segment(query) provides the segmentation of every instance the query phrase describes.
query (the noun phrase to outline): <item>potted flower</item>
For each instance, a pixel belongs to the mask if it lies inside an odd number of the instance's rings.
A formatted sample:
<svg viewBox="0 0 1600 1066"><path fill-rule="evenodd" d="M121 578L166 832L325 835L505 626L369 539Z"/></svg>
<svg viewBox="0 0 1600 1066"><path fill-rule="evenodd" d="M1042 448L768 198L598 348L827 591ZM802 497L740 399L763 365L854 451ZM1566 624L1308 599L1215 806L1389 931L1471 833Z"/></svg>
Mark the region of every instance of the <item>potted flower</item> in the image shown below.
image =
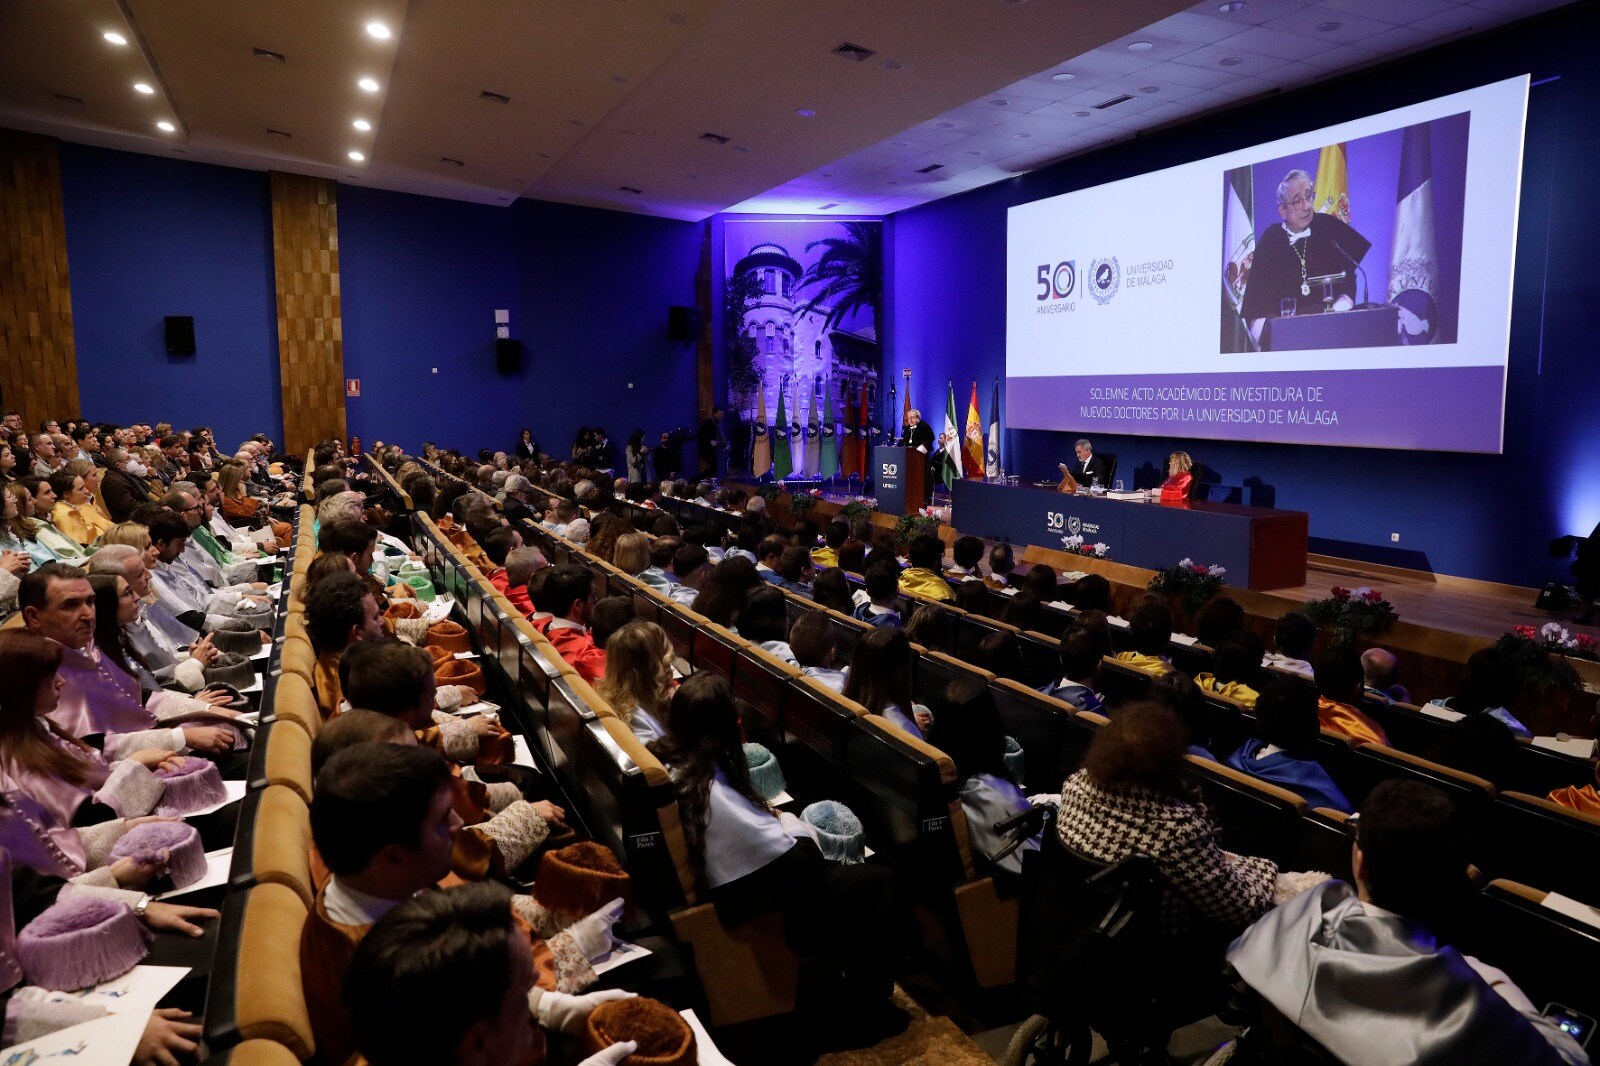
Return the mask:
<svg viewBox="0 0 1600 1066"><path fill-rule="evenodd" d="M1320 626L1331 628L1336 642L1349 643L1360 637L1371 637L1385 632L1399 616L1379 590L1364 586L1353 589L1333 587L1328 597L1307 602L1300 610Z"/></svg>
<svg viewBox="0 0 1600 1066"><path fill-rule="evenodd" d="M1225 582L1225 568L1217 565L1198 564L1188 557L1175 565L1158 572L1148 585L1150 591L1181 600L1183 607L1190 612L1196 611L1215 595Z"/></svg>
<svg viewBox="0 0 1600 1066"><path fill-rule="evenodd" d="M900 517L897 521L894 532L897 545L905 545L918 536L925 534L937 536L940 523L936 517L924 514L908 514Z"/></svg>
<svg viewBox="0 0 1600 1066"><path fill-rule="evenodd" d="M1109 554L1109 545L1099 542L1091 544L1086 543L1081 535L1074 534L1061 538L1063 551L1070 554L1093 558L1106 558Z"/></svg>

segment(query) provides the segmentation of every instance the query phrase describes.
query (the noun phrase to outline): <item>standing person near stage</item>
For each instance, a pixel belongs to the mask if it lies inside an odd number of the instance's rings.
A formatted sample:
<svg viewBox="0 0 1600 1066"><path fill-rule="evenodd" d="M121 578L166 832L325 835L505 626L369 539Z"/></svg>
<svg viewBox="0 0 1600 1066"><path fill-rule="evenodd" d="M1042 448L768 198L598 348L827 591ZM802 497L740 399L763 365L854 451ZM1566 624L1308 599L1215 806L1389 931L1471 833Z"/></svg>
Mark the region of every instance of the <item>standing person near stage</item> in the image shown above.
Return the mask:
<svg viewBox="0 0 1600 1066"><path fill-rule="evenodd" d="M720 454L727 446L722 425L724 414L724 409L718 406L713 408L709 416L702 423L699 429L697 443L701 477L714 478L718 476L721 461Z"/></svg>

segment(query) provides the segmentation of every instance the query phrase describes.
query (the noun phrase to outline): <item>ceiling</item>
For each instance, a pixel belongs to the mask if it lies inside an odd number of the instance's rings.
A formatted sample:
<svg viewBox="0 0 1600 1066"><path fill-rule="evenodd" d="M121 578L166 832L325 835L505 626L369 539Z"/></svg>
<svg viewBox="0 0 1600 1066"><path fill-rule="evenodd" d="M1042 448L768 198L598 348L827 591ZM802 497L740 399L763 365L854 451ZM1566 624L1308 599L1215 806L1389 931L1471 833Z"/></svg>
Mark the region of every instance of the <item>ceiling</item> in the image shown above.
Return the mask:
<svg viewBox="0 0 1600 1066"><path fill-rule="evenodd" d="M1210 112L1369 66L1565 5L1570 0L1248 0L1234 10L1223 0L1207 0L1080 55L1053 64L780 185L729 210L743 212L885 214L1001 180Z"/></svg>
<svg viewBox="0 0 1600 1066"><path fill-rule="evenodd" d="M1252 0L1226 14L1217 0L1191 7L1183 0L360 0L275 0L271 4L187 0L3 0L0 4L0 125L102 146L248 168L287 170L356 184L496 204L525 196L693 220L723 210L883 214L1014 175L1140 132L1560 6L1561 0ZM384 40L366 30L375 21L390 31ZM847 43L872 54L835 55Z"/></svg>

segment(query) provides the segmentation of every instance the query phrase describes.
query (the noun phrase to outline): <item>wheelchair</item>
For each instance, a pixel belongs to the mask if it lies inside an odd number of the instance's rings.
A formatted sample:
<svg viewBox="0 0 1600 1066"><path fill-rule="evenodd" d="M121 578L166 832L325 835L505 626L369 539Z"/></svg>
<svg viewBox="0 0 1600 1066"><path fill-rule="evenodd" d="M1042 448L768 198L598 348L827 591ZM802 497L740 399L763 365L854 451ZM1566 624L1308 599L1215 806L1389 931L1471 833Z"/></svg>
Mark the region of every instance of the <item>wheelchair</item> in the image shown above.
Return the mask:
<svg viewBox="0 0 1600 1066"><path fill-rule="evenodd" d="M1175 943L1161 933L1159 913L1164 880L1150 857L1136 855L1108 864L1064 847L1054 830L1054 808L1039 806L995 827L1000 831L1041 838L1039 850L1025 855L1020 890L1018 990L1033 1014L1018 1028L1000 1061L1003 1066L1087 1066L1091 1061L1129 1066L1164 1066L1168 1061L1166 1050L1174 1030L1214 1013L1225 998L1220 965L1214 982L1194 982L1192 968L1179 967L1180 979L1168 967L1174 957ZM1095 1033L1104 1040L1108 1054L1092 1061Z"/></svg>

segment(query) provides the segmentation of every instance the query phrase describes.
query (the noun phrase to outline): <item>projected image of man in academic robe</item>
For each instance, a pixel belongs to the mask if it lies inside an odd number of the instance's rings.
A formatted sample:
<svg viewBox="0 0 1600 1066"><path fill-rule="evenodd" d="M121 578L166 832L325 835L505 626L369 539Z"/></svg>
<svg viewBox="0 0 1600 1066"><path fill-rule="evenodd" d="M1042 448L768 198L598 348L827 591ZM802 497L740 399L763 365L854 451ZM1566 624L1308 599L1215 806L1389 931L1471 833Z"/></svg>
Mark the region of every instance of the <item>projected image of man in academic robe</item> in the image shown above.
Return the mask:
<svg viewBox="0 0 1600 1066"><path fill-rule="evenodd" d="M1266 318L1280 316L1284 298L1296 299L1295 314L1319 313L1324 308L1322 284L1311 279L1343 272L1345 277L1334 282L1335 310L1348 310L1354 303L1357 291L1356 266L1370 249L1372 243L1340 218L1314 210L1314 181L1305 170L1291 170L1277 188L1277 208L1281 221L1270 226L1259 236L1241 308L1242 317L1249 323L1252 334L1259 337L1260 323Z"/></svg>

